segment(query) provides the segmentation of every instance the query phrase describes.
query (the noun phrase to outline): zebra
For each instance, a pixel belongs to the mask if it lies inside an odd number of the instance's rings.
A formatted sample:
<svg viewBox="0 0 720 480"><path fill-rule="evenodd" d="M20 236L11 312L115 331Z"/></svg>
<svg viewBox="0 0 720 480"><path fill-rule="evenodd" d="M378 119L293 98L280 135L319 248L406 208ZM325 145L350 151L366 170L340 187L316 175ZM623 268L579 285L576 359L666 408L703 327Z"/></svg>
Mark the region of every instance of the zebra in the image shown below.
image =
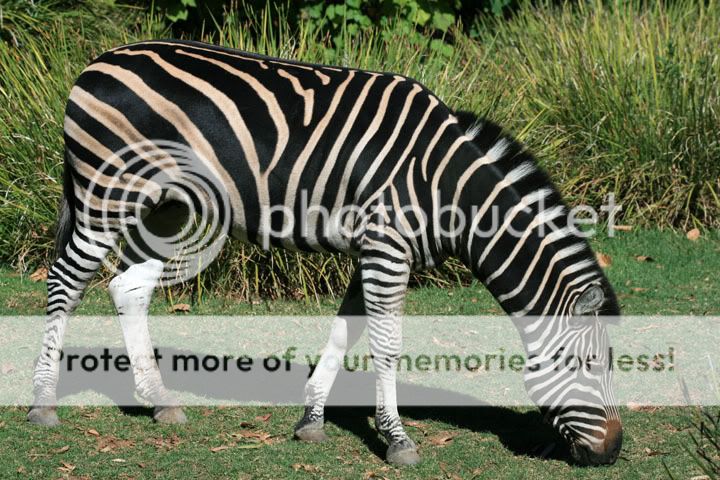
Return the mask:
<svg viewBox="0 0 720 480"><path fill-rule="evenodd" d="M46 330L33 378L34 398L27 420L42 425L58 425L56 389L63 338L68 318L107 255L142 224L164 224L171 231L183 226L191 210L212 204L207 214L225 218L223 235L267 247L350 254L357 262L322 356L305 389L305 411L293 434L303 441L325 441L323 411L343 356L367 328L376 381L376 429L388 441L387 462L402 466L420 461L415 442L406 433L398 412L395 367L402 348L402 311L411 272L437 267L449 257L458 258L481 281L516 325L530 359L524 374L528 394L568 444L574 461L587 465L615 463L622 443L622 426L614 397L610 368L595 370L565 368L560 350L608 367L607 320L620 314L615 294L584 237L571 226L567 205L529 151L493 122L461 110L452 110L421 83L402 75L285 60L192 41L152 40L121 46L105 52L87 66L71 89L64 119L65 161L63 198L56 236L57 258L49 269ZM137 253L128 257L108 286L120 321L139 396L153 404L156 422L181 423L187 421L175 395L164 386L153 352L147 323L150 298L166 269L167 257L149 258ZM205 170L213 186L203 194L192 194L193 180L183 178L183 165ZM183 164L168 153L170 143L184 146L197 156ZM323 207L328 216L301 211L303 198L310 207ZM492 228L491 211L499 212L502 223ZM303 222L289 223L288 216L302 217Z"/></svg>

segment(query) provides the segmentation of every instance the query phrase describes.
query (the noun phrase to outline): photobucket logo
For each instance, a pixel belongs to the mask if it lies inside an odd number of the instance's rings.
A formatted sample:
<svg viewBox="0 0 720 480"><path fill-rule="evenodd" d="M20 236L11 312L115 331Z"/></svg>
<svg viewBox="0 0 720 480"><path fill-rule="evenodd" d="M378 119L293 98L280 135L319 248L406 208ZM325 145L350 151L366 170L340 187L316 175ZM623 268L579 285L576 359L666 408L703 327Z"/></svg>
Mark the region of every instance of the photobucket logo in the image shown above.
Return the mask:
<svg viewBox="0 0 720 480"><path fill-rule="evenodd" d="M113 238L113 251L120 260L119 265L130 265L152 259L160 259L166 264L160 281L166 285L180 283L192 278L215 259L225 242L231 226L231 206L226 189L211 164L196 151L181 143L161 140L148 140L131 144L116 152L95 171L85 192L83 213L86 222L105 233L107 238ZM115 273L118 265L106 259L104 265Z"/></svg>

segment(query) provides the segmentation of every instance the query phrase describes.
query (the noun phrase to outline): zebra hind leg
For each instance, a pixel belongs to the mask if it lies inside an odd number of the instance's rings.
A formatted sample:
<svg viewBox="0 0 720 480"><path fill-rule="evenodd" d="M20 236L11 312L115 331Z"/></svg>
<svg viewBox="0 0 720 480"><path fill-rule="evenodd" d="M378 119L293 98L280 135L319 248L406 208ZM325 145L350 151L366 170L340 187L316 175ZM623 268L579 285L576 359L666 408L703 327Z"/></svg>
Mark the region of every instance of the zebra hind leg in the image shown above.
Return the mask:
<svg viewBox="0 0 720 480"><path fill-rule="evenodd" d="M30 423L48 426L54 426L60 424L56 410L57 401L56 392L64 334L69 316L78 304L88 283L100 267L103 260L113 246L116 239L112 233L101 233L75 225L69 241L49 270L47 283L48 293L48 302L46 324L41 352L36 364L33 377L34 401L27 418Z"/></svg>
<svg viewBox="0 0 720 480"><path fill-rule="evenodd" d="M148 324L148 313L153 293L164 272L167 259L173 254L172 245L155 244L151 238L170 238L182 229L183 225L189 220L189 209L185 204L178 202L170 202L157 206L143 218L143 225L151 235L150 239L142 238L142 233L137 229L129 231L129 241L122 256L122 273L118 274L109 284L109 291L116 309L133 372L136 390L139 396L154 406L153 418L157 423L178 424L186 423L186 417L175 395L164 385L151 340Z"/></svg>
<svg viewBox="0 0 720 480"><path fill-rule="evenodd" d="M117 311L134 376L136 389L139 396L153 404L155 408L153 416L156 422L176 424L186 422L186 418L175 397L165 386L162 380L151 341L148 326L148 312L153 292L164 269L164 263L153 258L142 263L134 264L113 279L109 285L109 290Z"/></svg>
<svg viewBox="0 0 720 480"><path fill-rule="evenodd" d="M334 321L331 333L326 346L312 376L308 381L305 388L305 410L302 418L295 427L294 434L297 439L310 442L321 442L329 439L324 431L324 407L337 374L343 363L345 352L355 344L365 329L365 323L363 318L351 318L351 316L358 316L365 315L360 270L356 269L348 287L337 317Z"/></svg>

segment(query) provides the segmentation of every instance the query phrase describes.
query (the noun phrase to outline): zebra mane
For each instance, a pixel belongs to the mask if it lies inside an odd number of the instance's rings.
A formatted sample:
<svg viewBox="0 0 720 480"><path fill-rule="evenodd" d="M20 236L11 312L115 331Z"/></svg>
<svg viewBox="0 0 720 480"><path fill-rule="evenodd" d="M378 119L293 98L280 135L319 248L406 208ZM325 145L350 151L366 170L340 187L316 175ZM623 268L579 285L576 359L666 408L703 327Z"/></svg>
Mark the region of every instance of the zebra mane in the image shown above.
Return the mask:
<svg viewBox="0 0 720 480"><path fill-rule="evenodd" d="M548 199L560 206L567 212L568 208L554 183L531 152L521 143L496 123L483 116L468 111L458 110L453 112L457 119L460 127L480 151L485 154L502 141L503 149L501 162L503 171L508 172L521 166L526 167L533 167L526 180L522 182L520 195L529 194L538 189L546 189L551 191ZM604 273L598 264L597 269L602 275L601 285L605 294L605 301L599 313L603 315L617 318L620 312L617 298ZM595 256L588 242L583 238L578 237L578 246L582 246L582 255L585 255L587 260L597 264Z"/></svg>

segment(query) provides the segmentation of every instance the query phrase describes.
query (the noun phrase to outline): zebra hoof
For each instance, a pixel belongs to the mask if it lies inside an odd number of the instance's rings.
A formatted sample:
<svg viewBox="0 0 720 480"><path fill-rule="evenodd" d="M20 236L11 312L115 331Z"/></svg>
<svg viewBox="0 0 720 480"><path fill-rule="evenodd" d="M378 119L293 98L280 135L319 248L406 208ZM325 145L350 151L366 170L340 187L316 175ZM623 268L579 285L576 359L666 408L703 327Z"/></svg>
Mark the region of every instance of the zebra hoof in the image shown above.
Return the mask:
<svg viewBox="0 0 720 480"><path fill-rule="evenodd" d="M302 441L316 443L324 442L330 439L329 438L324 431L322 424L307 424L296 429L294 433L295 438Z"/></svg>
<svg viewBox="0 0 720 480"><path fill-rule="evenodd" d="M410 440L408 441L404 441L391 444L387 452L386 457L387 462L393 465L403 466L406 465L415 465L419 463L421 459L417 451L416 445Z"/></svg>
<svg viewBox="0 0 720 480"><path fill-rule="evenodd" d="M154 409L153 419L158 423L163 424L183 424L187 422L187 419L181 407L166 407L159 406Z"/></svg>
<svg viewBox="0 0 720 480"><path fill-rule="evenodd" d="M27 416L27 420L32 424L52 427L60 425L60 422L55 407L32 407Z"/></svg>

